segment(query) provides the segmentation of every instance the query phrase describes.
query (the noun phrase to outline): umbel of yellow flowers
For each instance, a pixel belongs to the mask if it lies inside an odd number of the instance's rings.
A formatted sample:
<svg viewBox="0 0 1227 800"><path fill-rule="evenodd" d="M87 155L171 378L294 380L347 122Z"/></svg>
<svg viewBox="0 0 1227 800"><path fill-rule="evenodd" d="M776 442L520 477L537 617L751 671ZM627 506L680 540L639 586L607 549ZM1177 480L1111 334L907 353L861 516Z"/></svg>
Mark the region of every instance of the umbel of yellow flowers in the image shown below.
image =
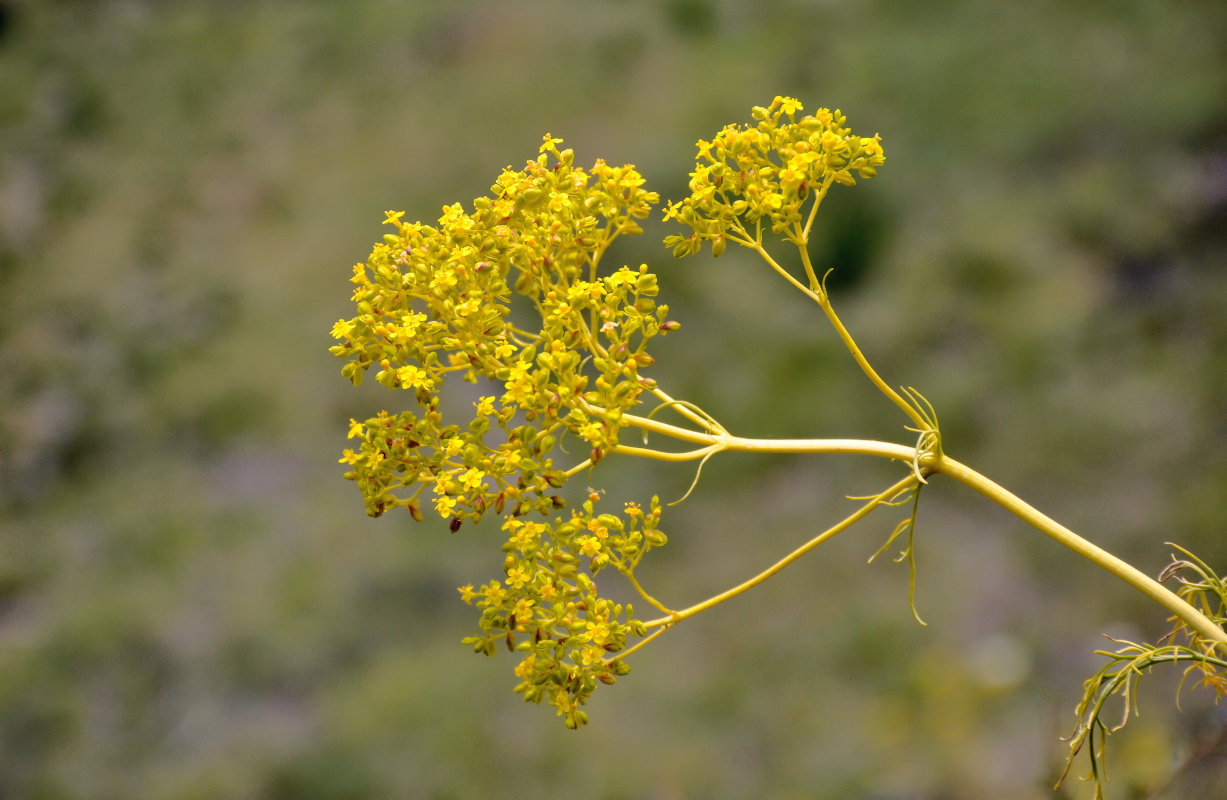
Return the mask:
<svg viewBox="0 0 1227 800"><path fill-rule="evenodd" d="M1066 766L1085 751L1097 800L1103 796L1102 760L1106 736L1129 719L1136 682L1154 664L1179 664L1222 697L1227 694L1227 581L1181 547L1157 580L1071 531L985 476L944 453L936 411L915 389L894 389L877 374L837 315L807 247L818 208L832 186L875 176L885 159L879 139L852 135L841 112L822 108L807 116L796 99L777 97L769 106L753 108L753 124L728 126L699 145L688 196L667 206L664 216L688 229L664 241L679 258L709 247L717 257L732 243L749 250L821 309L864 376L909 420L916 445L857 439L751 439L735 436L695 404L671 397L651 376L650 340L678 329L647 266L610 268L602 263L611 244L623 234L637 234L658 199L633 166L578 168L561 140L546 134L537 158L520 170L506 169L470 213L458 204L445 207L436 225L402 222L403 211L386 213L393 229L353 271L355 317L335 323L331 352L346 361L341 373L357 385L373 367L378 384L411 393L412 407L350 423L345 477L358 483L371 517L401 505L419 522L428 508L448 522L453 532L491 512L503 518L503 575L459 593L480 612L479 632L463 641L490 656L502 645L519 656L516 691L533 703L549 702L571 729L587 723L583 707L599 683L611 684L630 670L625 658L676 624L745 592L881 507L912 506L878 553L904 536L914 614L916 508L927 478L940 474L980 493L1058 543L1134 587L1170 613L1174 628L1156 645L1122 642L1084 687ZM558 490L611 455L700 463L723 451L857 453L906 464L906 474L886 489L860 498L858 509L746 581L693 605L673 611L645 590L634 573L647 551L665 544L659 500L598 509L603 492L589 488L579 508L568 507ZM662 615L647 621L599 593L595 579L608 568L622 575L643 601ZM454 411L439 400L449 375L487 387L467 422L444 419ZM802 276L775 260L763 243L765 233L794 245ZM1103 721L1104 704L1114 696L1124 699L1125 715L1114 727ZM687 451L648 448L647 433L686 444ZM629 427L645 436L641 445L622 440ZM662 409L681 418L681 425L655 418ZM644 402L656 403L646 415L637 412Z"/></svg>
<svg viewBox="0 0 1227 800"><path fill-rule="evenodd" d="M386 213L392 230L353 271L355 317L334 324L332 353L346 361L341 373L357 386L372 368L379 385L408 392L414 407L350 423L351 447L341 457L373 517L400 506L420 521L429 507L456 530L491 513L503 517L505 573L482 586L460 588L461 597L480 611L479 634L464 640L478 652L493 654L501 645L520 655L517 690L526 700L553 704L569 728L587 722L582 706L599 683L610 684L630 670L623 658L631 640L649 635L632 608L601 597L594 578L607 567L624 574L652 605L663 608L640 588L633 572L649 549L665 544L659 501L625 503L619 511L597 510L601 493L592 489L580 508L567 508L557 491L571 476L588 471L608 454L630 450L619 439L647 392L666 405L675 404L646 373L651 364L650 340L680 328L657 300L657 279L647 266L608 268L602 263L609 246L622 235L636 235L659 199L632 165L613 167L601 160L583 170L559 139L546 134L537 158L518 170L507 168L471 209L447 205L435 225L402 222L403 211ZM797 100L778 97L768 108L754 108L755 125L725 127L711 142L701 141L689 197L670 205L665 216L691 228L689 236L671 236L666 244L679 256L697 252L706 241L719 256L731 231L764 226L780 234L802 220L803 208L835 183L854 184L853 172L870 178L885 159L878 139L852 136L839 112L822 109L805 117ZM471 420L446 420L439 393L450 376L494 388L475 402ZM531 325L511 313L513 303L533 309ZM698 411L681 405L691 420Z"/></svg>

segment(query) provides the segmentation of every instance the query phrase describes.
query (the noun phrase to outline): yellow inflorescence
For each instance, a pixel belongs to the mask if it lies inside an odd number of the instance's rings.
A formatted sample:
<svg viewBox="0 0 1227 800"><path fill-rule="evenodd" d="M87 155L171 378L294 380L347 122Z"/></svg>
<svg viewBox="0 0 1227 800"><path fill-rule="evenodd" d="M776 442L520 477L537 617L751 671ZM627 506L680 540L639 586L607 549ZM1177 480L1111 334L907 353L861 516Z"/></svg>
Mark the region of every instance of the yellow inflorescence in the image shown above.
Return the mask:
<svg viewBox="0 0 1227 800"><path fill-rule="evenodd" d="M690 175L690 196L670 205L665 215L692 229L693 234L667 237L666 243L678 257L698 252L704 242L711 242L714 255L721 255L730 236L736 239L756 238L749 231L765 226L774 233L799 242L806 221L803 212L807 204L822 197L833 183L854 185L853 171L863 178L872 178L885 159L878 136L868 138L855 135L845 126L843 113L824 108L798 119L802 106L794 98L776 97L770 106L753 108L754 126L728 125L710 141L699 140L696 168Z"/></svg>
<svg viewBox="0 0 1227 800"><path fill-rule="evenodd" d="M679 328L657 301L657 278L646 266L602 269L602 256L618 236L642 233L639 223L659 200L632 165L579 168L561 140L546 133L537 158L518 170L507 168L470 212L457 203L444 207L436 225L403 222L404 212L386 212L391 231L353 271L355 316L332 326L333 354L346 361L341 373L357 386L372 369L379 385L410 392L417 407L349 423L348 437L355 442L341 457L373 517L400 505L421 521L424 506L445 519L453 531L490 513L505 515L504 576L479 587L461 587L461 599L480 610L480 633L465 640L475 651L491 654L502 644L523 656L515 671L525 700L553 704L570 728L586 722L583 706L598 682L611 683L630 669L617 655L648 632L631 608L600 597L593 577L610 567L630 577L646 551L664 544L660 503L626 504L620 515L597 511L600 492L592 491L579 509L566 509L558 491L568 478L618 449L620 433L645 392L660 392L645 372L654 362L646 347L654 337ZM756 128L730 126L699 146L700 158L691 177L691 196L668 207L667 214L695 231L666 241L678 256L694 252L707 240L719 255L727 235L749 237L746 226L767 220L777 232L799 226L807 199L819 199L833 182L853 183L852 171L869 178L883 159L878 140L851 136L837 111L796 118L802 106L791 98L777 98L768 108L755 108ZM471 404L475 414L462 425L445 419L440 393L451 376L490 383L492 391ZM565 436L582 442L580 464L560 468L553 456ZM526 327L512 303L530 307L535 321Z"/></svg>
<svg viewBox="0 0 1227 800"><path fill-rule="evenodd" d="M653 361L646 348L651 338L679 327L656 302L656 277L644 267L599 272L600 257L617 236L642 232L639 223L659 200L632 166L612 167L599 160L589 171L574 166L572 150L559 150L562 140L547 135L538 157L520 170L506 169L470 214L458 204L445 206L436 225L402 222L403 212L387 212L386 221L393 229L353 271L355 317L333 325L334 354L347 362L341 372L357 385L372 368L380 385L412 392L417 408L350 422L349 437L358 443L341 456L373 517L400 505L422 520L423 492L434 492L427 504L455 529L490 512L508 515L505 578L478 589L464 587L462 596L481 610L481 634L466 641L480 652L492 653L500 641L527 654L517 671L525 681L516 689L529 700L555 703L569 726L576 727L586 719L579 709L598 681L612 682L627 666L610 660L633 632L632 609L598 597L592 576L608 565L629 571L648 548L663 543L657 502L629 522L600 525L603 537L595 536L592 503L555 517L564 504L557 492L569 475L552 458L561 436L582 439L593 464L616 446L624 416L655 383L641 373ZM484 379L501 389L473 403L474 417L463 426L446 422L438 393L453 374L472 382ZM541 326L531 330L510 323L511 306L515 297L535 310ZM528 522L523 516L536 510L547 522Z"/></svg>

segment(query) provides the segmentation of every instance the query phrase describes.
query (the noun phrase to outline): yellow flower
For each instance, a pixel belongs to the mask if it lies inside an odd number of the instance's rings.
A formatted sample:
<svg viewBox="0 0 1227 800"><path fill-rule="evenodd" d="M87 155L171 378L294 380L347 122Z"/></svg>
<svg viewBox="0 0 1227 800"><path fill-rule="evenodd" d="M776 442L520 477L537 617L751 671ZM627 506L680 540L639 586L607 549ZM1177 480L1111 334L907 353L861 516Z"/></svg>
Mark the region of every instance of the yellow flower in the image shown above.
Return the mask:
<svg viewBox="0 0 1227 800"><path fill-rule="evenodd" d="M482 487L482 483L485 476L483 472L474 468L470 468L459 476L459 481L466 491L470 491L478 489Z"/></svg>
<svg viewBox="0 0 1227 800"><path fill-rule="evenodd" d="M528 654L514 669L514 673L523 680L529 680L535 667L535 663L536 659L534 655Z"/></svg>
<svg viewBox="0 0 1227 800"><path fill-rule="evenodd" d="M480 296L473 296L456 306L454 310L457 315L463 318L471 316L477 313L482 308L483 300Z"/></svg>
<svg viewBox="0 0 1227 800"><path fill-rule="evenodd" d="M777 97L776 100L780 105L780 111L784 114L792 116L798 111L803 109L802 104L794 98L788 97Z"/></svg>
<svg viewBox="0 0 1227 800"><path fill-rule="evenodd" d="M481 592L487 605L494 606L500 605L505 597L506 593L501 584L492 580L482 588Z"/></svg>
<svg viewBox="0 0 1227 800"><path fill-rule="evenodd" d="M473 403L474 407L477 409L477 413L481 415L490 415L494 413L494 408L493 406L494 398L489 396L484 396Z"/></svg>
<svg viewBox="0 0 1227 800"><path fill-rule="evenodd" d="M432 290L439 294L444 294L457 285L457 277L455 271L444 269L440 269L435 272L431 279L430 286Z"/></svg>
<svg viewBox="0 0 1227 800"><path fill-rule="evenodd" d="M353 328L352 322L347 320L341 319L335 323L331 331L332 338L341 339L348 339Z"/></svg>
<svg viewBox="0 0 1227 800"><path fill-rule="evenodd" d="M505 384L507 390L503 402L509 402L518 403L526 401L531 396L534 387L529 378L529 365L521 361L511 368L510 374Z"/></svg>
<svg viewBox="0 0 1227 800"><path fill-rule="evenodd" d="M355 419L351 418L348 431L347 438L355 438L361 435L365 429L365 425L356 421Z"/></svg>
<svg viewBox="0 0 1227 800"><path fill-rule="evenodd" d="M443 495L438 498L436 502L436 509L442 518L446 519L453 516L453 512L457 502L457 498L447 495Z"/></svg>
<svg viewBox="0 0 1227 800"><path fill-rule="evenodd" d="M577 541L581 555L591 558L594 558L601 553L602 547L600 540L594 536L587 535L579 538Z"/></svg>
<svg viewBox="0 0 1227 800"><path fill-rule="evenodd" d="M597 520L594 519L589 521L587 528L600 540L605 540L608 536L608 529Z"/></svg>
<svg viewBox="0 0 1227 800"><path fill-rule="evenodd" d="M516 630L520 632L525 632L533 621L534 617L534 605L533 601L527 598L522 598L517 603L513 611L516 621Z"/></svg>
<svg viewBox="0 0 1227 800"><path fill-rule="evenodd" d="M538 539L537 530L530 524L516 526L518 529L511 535L509 542L523 553L526 553L537 544Z"/></svg>
<svg viewBox="0 0 1227 800"><path fill-rule="evenodd" d="M522 453L518 450L512 450L504 454L503 461L504 466L509 469L518 469L523 458Z"/></svg>
<svg viewBox="0 0 1227 800"><path fill-rule="evenodd" d="M580 656L581 664L585 666L590 666L603 661L605 656L605 652L603 648L594 644L585 646L581 651Z"/></svg>
<svg viewBox="0 0 1227 800"><path fill-rule="evenodd" d="M783 169L780 173L780 182L781 188L788 190L794 190L798 188L805 179L805 172L791 167Z"/></svg>
<svg viewBox="0 0 1227 800"><path fill-rule="evenodd" d="M514 589L522 589L530 580L530 575L524 568L518 566L510 568L506 583Z"/></svg>
<svg viewBox="0 0 1227 800"><path fill-rule="evenodd" d="M589 638L595 645L602 646L612 641L613 635L606 620L598 619L589 618L586 623Z"/></svg>
<svg viewBox="0 0 1227 800"><path fill-rule="evenodd" d="M434 382L426 371L414 365L407 365L396 370L396 376L402 388L421 388L431 391L434 389Z"/></svg>

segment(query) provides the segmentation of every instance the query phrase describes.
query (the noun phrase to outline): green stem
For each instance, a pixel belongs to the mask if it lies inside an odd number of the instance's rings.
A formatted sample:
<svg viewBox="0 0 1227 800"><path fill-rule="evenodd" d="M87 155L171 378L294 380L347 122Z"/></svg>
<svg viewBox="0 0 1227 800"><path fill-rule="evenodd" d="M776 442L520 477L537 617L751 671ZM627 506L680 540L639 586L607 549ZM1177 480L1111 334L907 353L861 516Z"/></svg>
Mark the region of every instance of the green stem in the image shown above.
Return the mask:
<svg viewBox="0 0 1227 800"><path fill-rule="evenodd" d="M769 266L797 289L818 304L861 370L880 391L909 417L919 431L929 431L932 427L917 410L884 381L871 366L834 310L815 273L805 245L798 245L804 268L815 288L807 287L781 266L766 250L759 240L745 245L757 253Z"/></svg>
<svg viewBox="0 0 1227 800"><path fill-rule="evenodd" d="M943 474L980 493L1074 552L1089 560L1121 579L1164 607L1209 641L1227 645L1227 633L1195 608L1160 583L1126 562L1079 536L1072 531L1043 514L1001 486L972 469L946 456L942 456L931 463L924 463L933 472Z"/></svg>
<svg viewBox="0 0 1227 800"><path fill-rule="evenodd" d="M672 461L700 459L715 450L776 453L837 453L871 455L912 463L917 452L911 446L873 440L851 439L757 439L695 431L633 414L626 414L621 418L631 426L685 442L701 445L701 449L680 453L671 453L644 448L619 445L614 452Z"/></svg>
<svg viewBox="0 0 1227 800"><path fill-rule="evenodd" d="M872 498L855 512L810 540L765 570L740 584L690 607L644 623L647 628L662 627L666 628L739 595L762 583L819 545L861 520L875 509L916 485L917 479L911 474Z"/></svg>
<svg viewBox="0 0 1227 800"><path fill-rule="evenodd" d="M907 415L921 432L931 430L932 426L915 407L901 396L880 377L869 363L834 310L825 291L819 283L817 290L806 292L817 303L861 370L878 389ZM807 247L798 246L807 274L814 274Z"/></svg>

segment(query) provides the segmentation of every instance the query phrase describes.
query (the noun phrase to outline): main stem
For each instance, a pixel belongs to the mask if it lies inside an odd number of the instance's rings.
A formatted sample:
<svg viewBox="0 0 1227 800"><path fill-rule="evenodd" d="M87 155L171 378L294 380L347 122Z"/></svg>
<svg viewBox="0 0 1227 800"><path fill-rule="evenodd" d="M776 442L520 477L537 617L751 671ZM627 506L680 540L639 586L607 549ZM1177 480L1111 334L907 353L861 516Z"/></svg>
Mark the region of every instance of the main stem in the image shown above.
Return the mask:
<svg viewBox="0 0 1227 800"><path fill-rule="evenodd" d="M1209 641L1227 645L1227 633L1188 603L1157 581L1116 556L1079 536L1069 529L1040 512L1003 487L960 462L943 455L933 463L927 465L933 472L943 474L980 493L1074 552L1095 563L1140 591L1170 611Z"/></svg>

